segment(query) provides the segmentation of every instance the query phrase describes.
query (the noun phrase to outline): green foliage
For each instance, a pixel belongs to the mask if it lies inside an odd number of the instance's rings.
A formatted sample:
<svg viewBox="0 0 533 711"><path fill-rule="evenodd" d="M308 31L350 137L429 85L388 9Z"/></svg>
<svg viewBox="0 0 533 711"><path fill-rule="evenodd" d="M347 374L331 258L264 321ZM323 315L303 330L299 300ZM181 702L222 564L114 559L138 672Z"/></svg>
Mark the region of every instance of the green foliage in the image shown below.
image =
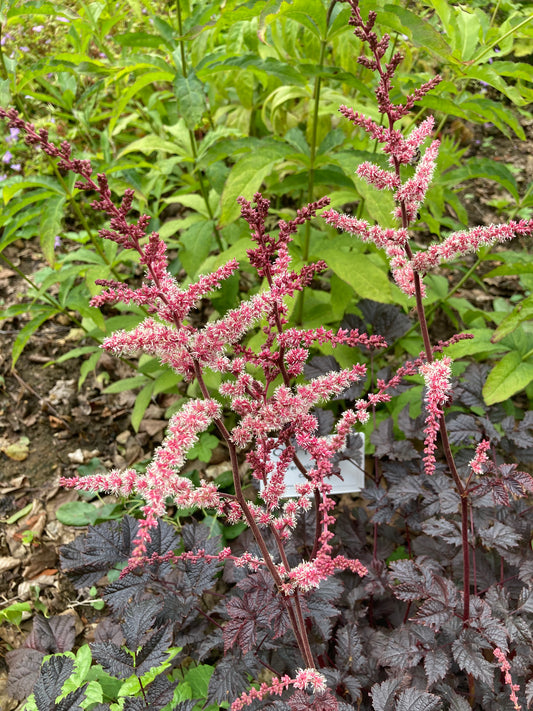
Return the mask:
<svg viewBox="0 0 533 711"><path fill-rule="evenodd" d="M96 172L107 172L115 197L133 187L137 209L150 215L152 226L177 250L173 270L180 279L193 279L232 256L243 257L248 246L246 230L238 221L237 197L262 189L282 217L294 216L294 206L328 193L334 206L385 225L393 223L388 195L374 191L353 174L361 160L378 160L372 140L336 116L339 102L375 118L373 74L355 63L359 43L347 25L348 7L324 0L242 3L131 3L100 0L80 5L32 2L4 4L0 95L58 140L69 139L79 157L90 157ZM419 0L407 7L399 0L364 0L361 11L378 10L382 27L407 56L397 75L397 90L405 94L438 71L444 77L438 95L429 93L418 105L436 116L442 140L439 169L418 223L420 232L440 235L465 225L468 218L460 196L468 182L484 177L503 188L496 205L502 216L531 215L531 189L522 196L514 174L497 159L465 156L449 129L451 118L470 124L492 123L504 136L525 138L520 123L533 99L530 66L524 62L533 41L532 12L527 3L457 5L441 0ZM6 255L19 239L37 241L46 265L32 278L25 301L0 311L0 318L25 318L12 349L12 365L43 323L63 313L85 334L84 340L56 361L83 357L79 385L98 367L101 341L115 328L131 328L145 315L138 308L105 313L87 305L96 278L125 279L136 269L135 256L98 237L103 221L78 197L72 176L62 176L52 161L6 135L5 179L0 184L2 202L0 256L14 264ZM389 278L387 264L369 247L356 247L320 224L305 227L293 246L296 265L321 257L328 263L328 288L314 289L292 304L292 320L310 325L333 324L363 298L399 305L406 313L411 306ZM434 317L443 311L459 329L496 328L492 345L530 319L527 299L503 320L491 312L484 316L445 290L432 292ZM106 392L139 389L131 422L136 431L151 400L178 387L181 378L150 359L131 363L137 374L109 385ZM508 396L527 380L531 365L527 347L516 364L521 377L509 381L500 363L486 394L488 401ZM235 279L214 303L221 314L258 286ZM504 255L500 269L521 269L521 283L527 298L533 282L528 264ZM487 346L476 358L508 351ZM414 337L405 341L411 354L422 346ZM466 275L470 265L458 265Z"/></svg>
<svg viewBox="0 0 533 711"><path fill-rule="evenodd" d="M7 623L19 626L22 620L24 613L30 613L32 608L30 603L26 602L15 602L0 610L0 624Z"/></svg>

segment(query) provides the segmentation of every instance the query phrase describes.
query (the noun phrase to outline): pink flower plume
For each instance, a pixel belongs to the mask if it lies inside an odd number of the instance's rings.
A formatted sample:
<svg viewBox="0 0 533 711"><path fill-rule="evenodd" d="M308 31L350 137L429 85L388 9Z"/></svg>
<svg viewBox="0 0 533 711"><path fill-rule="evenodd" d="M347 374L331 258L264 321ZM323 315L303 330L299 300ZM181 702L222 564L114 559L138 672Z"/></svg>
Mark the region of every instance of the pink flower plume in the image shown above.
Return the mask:
<svg viewBox="0 0 533 711"><path fill-rule="evenodd" d="M419 366L419 372L423 376L427 390L425 396L427 415L425 422L426 426L424 431L425 437L424 461L426 474L431 475L435 470L435 451L437 447L436 442L440 426L439 421L443 414L443 409L450 393L451 363L451 358L443 357L442 359L424 363Z"/></svg>

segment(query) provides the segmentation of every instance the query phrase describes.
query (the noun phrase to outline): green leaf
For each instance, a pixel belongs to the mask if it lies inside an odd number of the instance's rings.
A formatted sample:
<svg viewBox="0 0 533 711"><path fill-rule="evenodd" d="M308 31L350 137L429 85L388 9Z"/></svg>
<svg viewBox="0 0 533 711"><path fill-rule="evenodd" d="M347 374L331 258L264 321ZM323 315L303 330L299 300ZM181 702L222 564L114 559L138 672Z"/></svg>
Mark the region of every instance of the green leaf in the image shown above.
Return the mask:
<svg viewBox="0 0 533 711"><path fill-rule="evenodd" d="M480 20L476 14L460 7L454 7L455 16L455 20L457 31L454 38L454 55L463 62L470 60L475 53L479 42L481 27Z"/></svg>
<svg viewBox="0 0 533 711"><path fill-rule="evenodd" d="M372 262L366 254L329 249L324 251L321 256L332 270L344 281L350 285L359 296L383 303L390 303L394 302L387 273Z"/></svg>
<svg viewBox="0 0 533 711"><path fill-rule="evenodd" d="M528 99L522 96L518 88L507 83L498 72L494 65L482 64L484 65L476 65L468 67L465 73L468 77L478 80L493 87L509 98L514 104L520 106L528 103Z"/></svg>
<svg viewBox="0 0 533 711"><path fill-rule="evenodd" d="M508 347L494 344L491 340L494 332L490 329L479 328L481 329L469 329L467 332L473 335L474 339L463 340L446 348L446 354L454 359L458 359L468 355L473 355L483 353L491 353L509 350Z"/></svg>
<svg viewBox="0 0 533 711"><path fill-rule="evenodd" d="M48 200L41 215L39 240L42 251L45 258L49 264L53 265L55 260L55 240L61 230L64 211L65 197L56 196Z"/></svg>
<svg viewBox="0 0 533 711"><path fill-rule="evenodd" d="M89 358L82 363L80 367L80 376L78 380L78 389L82 386L89 373L93 371L100 358L101 358L102 352L99 350L92 354Z"/></svg>
<svg viewBox="0 0 533 711"><path fill-rule="evenodd" d="M114 394L133 389L142 386L146 385L147 381L147 377L144 375L138 375L122 379L106 387L103 391L105 393Z"/></svg>
<svg viewBox="0 0 533 711"><path fill-rule="evenodd" d="M497 182L509 192L517 202L520 200L516 181L513 175L507 167L501 163L491 159L482 157L476 158L469 159L469 160L459 168L448 172L443 176L442 182L447 185L457 185L461 182L481 177Z"/></svg>
<svg viewBox="0 0 533 711"><path fill-rule="evenodd" d="M8 106L12 104L12 101L10 87L10 81L9 78L0 79L0 106Z"/></svg>
<svg viewBox="0 0 533 711"><path fill-rule="evenodd" d="M164 43L163 39L159 36L143 32L132 32L123 34L117 33L113 35L113 40L122 47L150 47L156 49L160 47Z"/></svg>
<svg viewBox="0 0 533 711"><path fill-rule="evenodd" d="M199 440L187 453L187 458L190 460L198 459L203 462L208 463L211 459L212 453L218 444L219 443L219 439L213 435L204 432L199 435Z"/></svg>
<svg viewBox="0 0 533 711"><path fill-rule="evenodd" d="M510 107L503 105L501 101L496 101L486 98L473 97L469 100L465 101L461 104L463 110L467 111L467 118L478 123L491 122L505 135L510 139L512 136L508 129L511 128L518 137L522 140L526 140L525 134L523 129Z"/></svg>
<svg viewBox="0 0 533 711"><path fill-rule="evenodd" d="M20 191L30 188L44 188L60 196L64 196L64 192L55 179L48 176L34 176L30 178L24 178L21 176L14 176L3 182L1 190L5 206Z"/></svg>
<svg viewBox="0 0 533 711"><path fill-rule="evenodd" d="M115 127L129 101L145 87L151 84L162 82L169 82L173 80L175 75L170 71L165 71L157 70L155 71L143 72L130 87L121 93L121 97L114 106L114 110L108 127L109 135L113 135Z"/></svg>
<svg viewBox="0 0 533 711"><path fill-rule="evenodd" d="M22 620L24 612L31 613L31 604L27 602L15 602L0 611L0 624L6 622L18 626Z"/></svg>
<svg viewBox="0 0 533 711"><path fill-rule="evenodd" d="M451 52L451 48L444 38L443 34L436 29L419 15L399 5L388 4L384 6L384 11L379 13L379 24L393 29L401 34L406 34L414 45L428 50L442 59L448 59Z"/></svg>
<svg viewBox="0 0 533 711"><path fill-rule="evenodd" d="M327 22L326 11L323 3L319 0L293 0L289 3L284 3L278 12L278 17L287 17L294 20L308 29L319 39L324 39L327 33Z"/></svg>
<svg viewBox="0 0 533 711"><path fill-rule="evenodd" d="M269 57L265 59L250 53L238 56L229 55L225 58L210 64L201 70L201 74L206 76L215 75L220 72L227 72L228 69L245 70L249 71L261 77L269 75L275 77L288 85L301 85L305 83L305 79L300 72L288 64L273 57Z"/></svg>
<svg viewBox="0 0 533 711"><path fill-rule="evenodd" d="M220 224L224 226L237 219L240 213L240 208L237 202L238 196L244 196L247 200L252 200L254 193L259 190L264 180L275 168L276 164L280 162L293 151L293 148L285 143L270 141L260 149L241 158L235 163L227 180L221 197L222 205Z"/></svg>
<svg viewBox="0 0 533 711"><path fill-rule="evenodd" d="M201 265L209 255L212 249L216 247L213 233L214 225L213 220L198 222L182 233L180 240L185 247L179 253L179 258L189 277L193 278L197 275L198 270Z"/></svg>
<svg viewBox="0 0 533 711"><path fill-rule="evenodd" d="M147 135L147 136L132 142L123 149L118 156L118 159L129 153L136 151L148 156L154 151L159 151L175 155L185 156L182 149L181 151L179 144L162 138L156 135Z"/></svg>
<svg viewBox="0 0 533 711"><path fill-rule="evenodd" d="M202 83L193 74L186 77L182 76L175 77L174 88L177 102L178 112L184 120L186 125L189 130L194 130L200 122L206 107L205 95Z"/></svg>
<svg viewBox="0 0 533 711"><path fill-rule="evenodd" d="M137 396L131 416L131 422L133 429L137 432L145 412L151 400L153 388L153 381L150 381L140 392Z"/></svg>
<svg viewBox="0 0 533 711"><path fill-rule="evenodd" d="M531 263L515 262L510 264L506 264L495 268L486 274L484 275L484 279L491 278L497 276L532 274L533 272L533 264Z"/></svg>
<svg viewBox="0 0 533 711"><path fill-rule="evenodd" d="M120 507L115 504L107 504L98 508L92 503L81 501L73 501L61 505L56 512L56 517L58 521L64 525L79 527L91 525L108 520L120 518L122 514Z"/></svg>
<svg viewBox="0 0 533 711"><path fill-rule="evenodd" d="M499 402L503 402L522 390L533 380L533 362L529 361L523 361L520 355L517 351L512 351L505 355L499 363L497 363L488 376L482 391L486 404L491 405Z"/></svg>
<svg viewBox="0 0 533 711"><path fill-rule="evenodd" d="M512 312L503 319L498 326L491 339L495 343L499 341L514 331L525 321L533 320L533 295L531 295L516 305ZM527 266L525 265L515 265L518 266Z"/></svg>
<svg viewBox="0 0 533 711"><path fill-rule="evenodd" d="M58 308L43 305L40 307L38 315L32 318L19 332L14 342L12 349L12 367L14 367L17 361L31 336L35 333L44 322L60 312Z"/></svg>
<svg viewBox="0 0 533 711"><path fill-rule="evenodd" d="M192 690L192 698L204 699L207 697L208 687L210 679L214 671L214 667L206 664L202 664L187 671L184 678L185 682L189 684Z"/></svg>

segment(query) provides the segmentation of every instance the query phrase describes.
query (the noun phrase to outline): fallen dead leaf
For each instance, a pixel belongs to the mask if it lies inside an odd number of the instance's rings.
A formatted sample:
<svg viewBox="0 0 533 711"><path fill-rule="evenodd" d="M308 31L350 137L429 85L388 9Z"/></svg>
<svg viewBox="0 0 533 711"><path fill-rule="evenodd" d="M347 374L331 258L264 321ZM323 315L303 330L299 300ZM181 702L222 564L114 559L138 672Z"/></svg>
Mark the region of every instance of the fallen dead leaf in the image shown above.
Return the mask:
<svg viewBox="0 0 533 711"><path fill-rule="evenodd" d="M21 561L15 557L9 556L0 557L0 573L10 570L19 565Z"/></svg>
<svg viewBox="0 0 533 711"><path fill-rule="evenodd" d="M29 486L29 480L27 476L23 475L12 479L9 485L0 487L0 494L4 495L23 489L27 489Z"/></svg>
<svg viewBox="0 0 533 711"><path fill-rule="evenodd" d="M29 456L29 445L30 439L22 435L17 442L10 443L7 439L3 438L0 439L0 450L11 459L17 461L23 461Z"/></svg>

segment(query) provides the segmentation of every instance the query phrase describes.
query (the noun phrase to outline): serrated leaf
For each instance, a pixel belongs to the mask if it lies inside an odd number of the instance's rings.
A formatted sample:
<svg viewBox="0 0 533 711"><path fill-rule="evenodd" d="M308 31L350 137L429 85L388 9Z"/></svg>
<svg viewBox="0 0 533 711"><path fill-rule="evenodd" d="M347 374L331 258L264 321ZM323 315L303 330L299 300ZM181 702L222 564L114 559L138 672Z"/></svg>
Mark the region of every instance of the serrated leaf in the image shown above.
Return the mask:
<svg viewBox="0 0 533 711"><path fill-rule="evenodd" d="M490 527L483 528L478 531L480 537L484 545L489 548L494 548L503 555L511 549L518 545L521 540L521 536L514 529L499 521L495 521Z"/></svg>
<svg viewBox="0 0 533 711"><path fill-rule="evenodd" d="M424 667L428 681L428 686L430 686L445 676L449 669L451 664L451 660L447 651L436 646L435 649L428 650L424 658Z"/></svg>
<svg viewBox="0 0 533 711"><path fill-rule="evenodd" d="M146 709L161 709L172 700L174 691L176 684L171 682L163 675L159 675L148 687L146 690ZM179 705L175 708L178 709ZM126 711L126 706L124 710Z"/></svg>
<svg viewBox="0 0 533 711"><path fill-rule="evenodd" d="M381 303L391 303L394 299L391 292L390 284L387 273L374 264L367 255L357 252L346 252L332 249L321 252L321 257L338 276L352 287L357 295Z"/></svg>
<svg viewBox="0 0 533 711"><path fill-rule="evenodd" d="M461 182L482 177L498 183L510 193L517 203L520 199L516 182L514 176L508 168L500 162L484 157L477 157L475 158L470 158L460 167L445 174L444 181L448 184L454 186Z"/></svg>
<svg viewBox="0 0 533 711"><path fill-rule="evenodd" d="M439 631L442 626L454 615L454 605L451 605L447 600L433 599L430 598L422 603L416 614L416 621L424 625L429 627L435 631Z"/></svg>
<svg viewBox="0 0 533 711"><path fill-rule="evenodd" d="M168 655L168 650L172 642L172 626L168 625L153 631L148 639L145 640L140 650L136 653L135 662L135 673L139 678L151 669L159 667L165 660Z"/></svg>
<svg viewBox="0 0 533 711"><path fill-rule="evenodd" d="M207 700L208 704L219 704L233 701L249 688L249 680L247 669L242 663L238 663L236 658L231 654L227 654L217 665L209 681L209 690Z"/></svg>
<svg viewBox="0 0 533 711"><path fill-rule="evenodd" d="M397 691L400 686L401 680L397 678L390 678L381 683L377 683L372 686L371 691L372 702L374 711L393 711L396 694Z"/></svg>
<svg viewBox="0 0 533 711"><path fill-rule="evenodd" d="M240 158L233 167L227 179L221 198L221 210L220 225L224 226L237 219L240 213L240 208L237 202L238 196L244 196L247 200L251 200L255 192L259 190L264 179L274 170L276 165L295 150L288 144L277 141L266 141L262 147Z"/></svg>
<svg viewBox="0 0 533 711"><path fill-rule="evenodd" d="M62 686L72 673L74 669L74 661L69 657L58 655L54 655L43 663L40 676L34 688L35 700L39 711L52 711L57 708L55 703L56 699L61 693ZM80 709L79 705L74 705L72 709Z"/></svg>
<svg viewBox="0 0 533 711"><path fill-rule="evenodd" d="M365 324L369 324L372 328L372 333L381 335L386 340L388 345L391 345L408 331L411 326L411 321L397 305L385 304L366 299L357 302L357 307L361 310Z"/></svg>
<svg viewBox="0 0 533 711"><path fill-rule="evenodd" d="M389 666L395 669L401 670L410 668L416 666L422 657L422 653L415 636L411 631L406 628L396 628L388 638L387 643L380 656L380 664L384 666Z"/></svg>
<svg viewBox="0 0 533 711"><path fill-rule="evenodd" d="M422 530L428 535L436 538L440 538L448 543L458 546L462 546L462 538L458 523L454 521L449 521L445 519L431 517L422 523Z"/></svg>
<svg viewBox="0 0 533 711"><path fill-rule="evenodd" d="M46 618L38 614L34 620L34 624L31 632L28 636L25 642L26 646L41 650L46 654L60 652L66 652L72 649L76 635L74 621L71 616L58 616Z"/></svg>
<svg viewBox="0 0 533 711"><path fill-rule="evenodd" d="M6 652L6 659L9 669L9 673L7 687L7 692L10 697L20 701L26 699L32 692L34 685L39 677L41 665L43 659L45 655L42 651L25 647L20 648Z"/></svg>
<svg viewBox="0 0 533 711"><path fill-rule="evenodd" d="M497 363L489 374L483 388L483 394L486 404L490 405L507 400L517 393L526 388L529 383L533 380L533 363L529 360L523 360L520 354L516 351L512 351L508 353Z"/></svg>
<svg viewBox="0 0 533 711"><path fill-rule="evenodd" d="M199 268L207 258L212 250L216 245L213 234L214 224L212 220L203 220L191 226L180 235L180 242L184 245L184 249L180 250L179 255L180 260L189 277L193 278L197 275Z"/></svg>
<svg viewBox="0 0 533 711"><path fill-rule="evenodd" d="M361 667L361 658L363 654L363 649L355 624L349 624L341 628L337 634L336 653L336 663L339 668L350 670L354 672Z"/></svg>
<svg viewBox="0 0 533 711"><path fill-rule="evenodd" d="M396 706L394 711L436 711L442 707L442 702L438 696L410 687L399 694Z"/></svg>
<svg viewBox="0 0 533 711"><path fill-rule="evenodd" d="M473 439L476 442L481 439L481 434L476 419L473 415L469 415L461 413L452 419L447 424L449 437L452 444L457 445L471 443Z"/></svg>
<svg viewBox="0 0 533 711"><path fill-rule="evenodd" d="M132 544L137 532L138 522L130 516L125 516L120 522L110 521L89 528L86 535L79 536L71 543L64 546L60 549L60 557L62 570L72 577L75 586L79 588L93 585L106 573L118 563L122 563L129 558L132 548Z"/></svg>
<svg viewBox="0 0 533 711"><path fill-rule="evenodd" d="M86 702L87 698L86 691L88 686L87 682L81 686L68 694L58 702L54 702L53 706L50 707L50 711L84 711L84 709L81 705L81 702Z"/></svg>
<svg viewBox="0 0 533 711"><path fill-rule="evenodd" d="M452 651L454 659L462 670L491 687L493 683L493 668L491 664L485 660L481 652L481 648L478 641L473 643L463 632L460 638L455 640L452 644Z"/></svg>
<svg viewBox="0 0 533 711"><path fill-rule="evenodd" d="M189 130L194 130L200 122L206 106L203 84L193 75L175 77L174 88L176 97L178 112L184 120L186 125Z"/></svg>
<svg viewBox="0 0 533 711"><path fill-rule="evenodd" d="M530 295L514 307L514 308L500 323L491 338L492 342L496 343L500 341L515 330L525 321L533 320L533 295ZM533 271L533 265L529 264L524 266ZM513 269L510 273L515 274L517 270ZM497 270L493 270L495 273Z"/></svg>
<svg viewBox="0 0 533 711"><path fill-rule="evenodd" d="M104 670L112 676L125 680L135 672L134 657L124 649L120 648L111 642L96 642L91 645L92 655L95 661L102 666Z"/></svg>
<svg viewBox="0 0 533 711"><path fill-rule="evenodd" d="M155 619L161 608L161 602L156 599L151 599L142 601L126 610L122 627L124 634L126 645L130 650L135 651L141 645L141 641L146 632L152 628Z"/></svg>

